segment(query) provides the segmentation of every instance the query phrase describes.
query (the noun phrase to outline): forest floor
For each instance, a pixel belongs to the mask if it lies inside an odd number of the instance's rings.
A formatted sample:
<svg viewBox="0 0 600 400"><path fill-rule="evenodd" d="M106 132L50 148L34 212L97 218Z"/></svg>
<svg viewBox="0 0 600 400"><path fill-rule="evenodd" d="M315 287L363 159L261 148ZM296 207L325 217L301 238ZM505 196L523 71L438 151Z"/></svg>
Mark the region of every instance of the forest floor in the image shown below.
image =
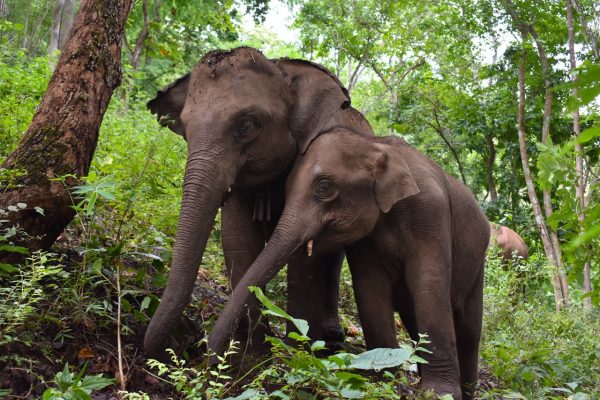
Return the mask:
<svg viewBox="0 0 600 400"><path fill-rule="evenodd" d="M81 318L76 304L64 307L47 301L36 305L36 320L22 326L31 332L19 332L30 340L14 340L0 347L0 377L0 389L9 389L13 399L40 398L52 382L56 374L64 369L65 363L77 370L84 370L86 376L99 374L111 378L119 376L119 352L117 346L115 314L100 316L85 312ZM186 349L188 360L186 366L205 365L204 350L193 345L203 338L206 326L213 323L227 299L227 289L222 283L212 277L210 271L200 268L191 303L186 310L184 322L176 329L179 343ZM151 370L143 353L143 333L147 324L136 319L133 313L125 312L121 323L128 334L121 334L121 353L126 387L129 392L144 392L152 399L179 398L172 385L156 375L156 370ZM80 268L84 263L81 257L69 243L59 243L56 250L63 255L61 263L67 268ZM94 393L91 398L101 400L110 400L119 398L120 383L116 380L115 384ZM116 293L100 286L95 288L85 288L107 304L116 304ZM483 366L480 375L480 385L483 390L496 388L499 384ZM250 378L238 380L240 372L231 371L232 379L240 389ZM129 271L148 266L135 265L137 261L124 259ZM363 350L360 336L350 338L358 346L352 346L355 352ZM354 324L359 325L355 317L350 316ZM124 278L132 274L123 271ZM417 376L410 376L410 380L414 382ZM58 306L60 315L55 311ZM65 329L65 320L69 325Z"/></svg>

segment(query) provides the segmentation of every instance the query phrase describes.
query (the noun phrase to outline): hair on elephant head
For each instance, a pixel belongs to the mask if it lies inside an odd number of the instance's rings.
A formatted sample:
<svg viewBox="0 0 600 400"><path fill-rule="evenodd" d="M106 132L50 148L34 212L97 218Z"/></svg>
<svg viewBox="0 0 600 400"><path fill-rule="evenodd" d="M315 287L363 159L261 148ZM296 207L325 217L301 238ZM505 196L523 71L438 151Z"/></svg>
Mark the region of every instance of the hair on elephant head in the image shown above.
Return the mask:
<svg viewBox="0 0 600 400"><path fill-rule="evenodd" d="M258 50L246 46L227 51L214 51L206 54L192 72L163 89L148 104L148 108L157 115L161 124L184 136L188 146L182 201L172 262L167 284L159 306L147 329L144 346L148 355L155 357L164 355L164 350L168 345L170 332L190 299L199 265L218 209L228 199L235 198L241 209L253 206L247 204L254 190L271 189L282 182L289 171L299 149L303 150L322 132L336 126L343 126L362 135L373 135L370 126L359 113L351 108L347 91L331 73L317 64L298 60L269 60ZM233 220L250 223L241 212ZM265 237L248 241L264 243Z"/></svg>
<svg viewBox="0 0 600 400"><path fill-rule="evenodd" d="M421 367L422 385L439 393L450 393L456 398L471 397L470 389L477 379L477 363L482 314L483 268L489 237L489 226L486 218L473 196L465 186L400 138L366 138L343 129L335 129L316 138L305 153L298 158L288 178L285 209L268 244L238 284L209 337L209 347L216 352L221 351L250 295L247 287L263 285L273 277L296 249L306 247L308 252L317 255L321 252L343 247L348 258L360 318L368 348L397 347L394 312L398 312L412 339L419 340L419 333L427 333L431 342L427 346L433 353L422 356L430 362Z"/></svg>

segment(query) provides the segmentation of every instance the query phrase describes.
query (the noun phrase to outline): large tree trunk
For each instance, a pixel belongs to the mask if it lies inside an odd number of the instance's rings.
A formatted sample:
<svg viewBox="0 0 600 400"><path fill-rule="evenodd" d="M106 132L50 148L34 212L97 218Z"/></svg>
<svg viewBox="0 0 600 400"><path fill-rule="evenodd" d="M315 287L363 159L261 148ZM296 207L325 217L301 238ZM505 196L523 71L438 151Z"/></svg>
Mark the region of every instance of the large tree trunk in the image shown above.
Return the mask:
<svg viewBox="0 0 600 400"><path fill-rule="evenodd" d="M576 195L579 201L579 209L577 214L580 225L580 230L582 230L586 212L585 185L583 166L583 150L581 144L576 144L576 168L577 182L575 183ZM570 67L573 71L577 67L575 57L573 11L571 0L566 0L566 7ZM586 250L585 255L583 271L583 294L590 293L592 289L591 284L589 255ZM580 135L580 123L579 108L575 107L572 113L573 123L573 132L576 137ZM584 306L591 310L592 304L590 297L584 297ZM575 85L572 90L572 95L575 99L579 97L577 86ZM577 83L577 73L572 71L572 81Z"/></svg>
<svg viewBox="0 0 600 400"><path fill-rule="evenodd" d="M73 34L66 44L37 112L15 151L2 163L2 169L23 171L23 175L10 182L0 181L0 208L5 209L9 206L23 203L27 206L18 212L14 211L8 214L9 225L22 227L28 234L27 238L18 240L19 244L27 246L31 250L44 249L50 246L74 216L69 188L81 182L77 178L87 175L97 141L100 125L114 89L121 83L120 59L124 23L130 10L131 0L82 0L73 28ZM65 179L63 183L54 178L75 175ZM44 215L38 213L39 208L44 210Z"/></svg>

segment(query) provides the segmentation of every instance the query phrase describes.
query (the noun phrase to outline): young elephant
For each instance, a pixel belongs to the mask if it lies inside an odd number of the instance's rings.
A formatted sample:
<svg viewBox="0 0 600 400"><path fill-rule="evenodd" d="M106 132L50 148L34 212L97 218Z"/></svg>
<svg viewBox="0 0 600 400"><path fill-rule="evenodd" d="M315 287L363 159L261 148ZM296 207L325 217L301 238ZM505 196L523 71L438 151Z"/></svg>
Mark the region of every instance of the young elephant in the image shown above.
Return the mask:
<svg viewBox="0 0 600 400"><path fill-rule="evenodd" d="M524 259L528 259L528 248L525 242L520 235L510 228L490 222L491 237L490 240L490 246L497 245L500 249L499 253L501 253L503 261L503 264L507 264L513 257L514 254Z"/></svg>
<svg viewBox="0 0 600 400"><path fill-rule="evenodd" d="M209 347L220 353L246 303L252 298L246 287L263 285L273 277L296 249L305 245L309 255L344 247L350 266L359 314L368 348L397 347L393 312L397 310L412 339L418 339L418 333L427 333L431 342L427 347L433 352L424 356L428 362L421 367L422 385L439 393L451 393L456 398L471 398L470 391L477 379L478 350L482 319L482 295L484 259L490 233L488 221L473 196L465 186L444 172L439 166L398 137L364 138L343 129L335 129L316 138L303 156L299 156L288 179L285 209L276 229L268 244L243 277L214 327L209 339Z"/></svg>

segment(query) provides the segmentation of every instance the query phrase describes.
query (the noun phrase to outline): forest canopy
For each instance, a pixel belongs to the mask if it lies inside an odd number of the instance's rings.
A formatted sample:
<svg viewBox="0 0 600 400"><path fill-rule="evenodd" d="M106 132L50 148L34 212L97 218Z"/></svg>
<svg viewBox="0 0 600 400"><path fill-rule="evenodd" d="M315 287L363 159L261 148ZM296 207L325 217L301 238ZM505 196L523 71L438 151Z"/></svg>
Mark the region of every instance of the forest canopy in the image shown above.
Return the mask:
<svg viewBox="0 0 600 400"><path fill-rule="evenodd" d="M397 329L406 357L380 379L330 366L304 336L294 349L278 339L289 316L275 304L285 308L285 273L267 285L262 305L283 319L271 322L274 332L272 361L243 374L222 360L217 371L205 364L203 338L220 313L228 293L219 213L210 234L179 340L187 350L169 366L142 356L143 334L158 305L171 265L188 151L185 139L159 124L146 105L162 88L184 76L211 50L256 47L269 59L305 59L322 65L339 78L349 94L352 106L366 117L377 136L400 136L468 187L492 224L510 228L523 238L527 252L506 260L494 245L488 251L485 276L483 336L480 347L479 398L550 398L593 399L600 391L600 251L600 4L591 0L481 0L465 1L281 0L169 0L107 1L93 19L93 3L82 0L0 0L0 349L0 396L42 396L54 399L79 389L88 399L93 389L135 398L169 396L188 398L395 398L399 384L414 398L426 398L415 381L421 343L411 342L405 330ZM347 266L341 277L340 314L348 342L360 349L364 345ZM31 194L32 185L45 190Z"/></svg>

